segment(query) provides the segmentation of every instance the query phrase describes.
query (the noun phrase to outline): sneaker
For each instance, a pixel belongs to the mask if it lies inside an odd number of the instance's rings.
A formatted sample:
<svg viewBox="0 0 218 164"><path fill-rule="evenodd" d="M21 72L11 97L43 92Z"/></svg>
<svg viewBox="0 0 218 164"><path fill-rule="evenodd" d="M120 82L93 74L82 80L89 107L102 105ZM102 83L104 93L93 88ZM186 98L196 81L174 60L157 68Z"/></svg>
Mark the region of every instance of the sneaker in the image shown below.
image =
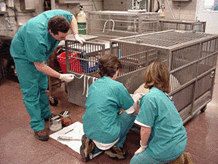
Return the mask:
<svg viewBox="0 0 218 164"><path fill-rule="evenodd" d="M117 158L121 160L126 158L127 155L123 149L124 148L114 146L108 150L105 151L106 155L107 155L112 158Z"/></svg>
<svg viewBox="0 0 218 164"><path fill-rule="evenodd" d="M49 139L49 135L48 134L45 130L44 128L44 130L36 131L34 131L34 136L35 134L36 138L42 141L47 141Z"/></svg>
<svg viewBox="0 0 218 164"><path fill-rule="evenodd" d="M94 152L95 148L95 144L94 143L91 139L87 138L85 134L82 136L82 144L80 148L80 153L82 157L82 159L86 162L90 160L91 159L90 156Z"/></svg>

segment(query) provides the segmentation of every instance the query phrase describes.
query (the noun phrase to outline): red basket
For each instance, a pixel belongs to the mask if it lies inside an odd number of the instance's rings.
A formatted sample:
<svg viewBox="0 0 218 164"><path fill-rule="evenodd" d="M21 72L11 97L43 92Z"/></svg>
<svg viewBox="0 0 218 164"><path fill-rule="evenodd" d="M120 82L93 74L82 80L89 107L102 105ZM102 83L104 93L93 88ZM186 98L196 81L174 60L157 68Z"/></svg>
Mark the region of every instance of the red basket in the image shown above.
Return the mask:
<svg viewBox="0 0 218 164"><path fill-rule="evenodd" d="M74 72L78 73L82 73L82 69L80 63L78 59L70 58L69 57L70 70L72 70ZM67 73L66 68L66 52L62 52L61 54L57 56L58 60L59 63L63 73ZM77 53L69 53L69 56L74 57L78 57Z"/></svg>

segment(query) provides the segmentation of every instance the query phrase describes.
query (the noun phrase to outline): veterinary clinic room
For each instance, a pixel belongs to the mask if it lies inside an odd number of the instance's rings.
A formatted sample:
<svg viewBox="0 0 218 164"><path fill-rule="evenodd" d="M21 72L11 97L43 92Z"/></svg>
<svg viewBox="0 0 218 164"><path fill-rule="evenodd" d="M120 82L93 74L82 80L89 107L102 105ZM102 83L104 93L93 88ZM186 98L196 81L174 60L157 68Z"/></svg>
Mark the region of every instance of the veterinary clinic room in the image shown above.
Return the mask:
<svg viewBox="0 0 218 164"><path fill-rule="evenodd" d="M133 164L218 164L218 52L218 0L0 0L0 164Z"/></svg>

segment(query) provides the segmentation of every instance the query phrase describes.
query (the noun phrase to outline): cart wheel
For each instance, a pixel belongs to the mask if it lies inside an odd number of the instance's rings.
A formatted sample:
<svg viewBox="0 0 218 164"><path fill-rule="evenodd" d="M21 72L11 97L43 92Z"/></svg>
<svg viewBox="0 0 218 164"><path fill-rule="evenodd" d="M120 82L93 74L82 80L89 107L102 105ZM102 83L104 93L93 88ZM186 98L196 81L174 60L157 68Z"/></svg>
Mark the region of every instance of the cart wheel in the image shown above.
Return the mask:
<svg viewBox="0 0 218 164"><path fill-rule="evenodd" d="M49 98L49 102L51 106L57 106L58 102L56 99L51 96Z"/></svg>
<svg viewBox="0 0 218 164"><path fill-rule="evenodd" d="M201 113L205 112L206 108L206 104L200 111L201 111Z"/></svg>

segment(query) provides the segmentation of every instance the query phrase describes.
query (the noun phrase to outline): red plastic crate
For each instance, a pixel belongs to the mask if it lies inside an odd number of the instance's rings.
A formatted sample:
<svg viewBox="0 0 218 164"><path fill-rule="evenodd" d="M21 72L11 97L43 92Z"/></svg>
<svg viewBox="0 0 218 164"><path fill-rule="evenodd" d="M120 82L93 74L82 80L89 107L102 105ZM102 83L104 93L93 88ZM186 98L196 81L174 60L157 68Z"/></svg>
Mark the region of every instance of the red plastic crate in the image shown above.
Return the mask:
<svg viewBox="0 0 218 164"><path fill-rule="evenodd" d="M82 73L82 69L80 63L78 59L70 58L69 57L70 70L72 70L74 72L78 73ZM57 56L58 60L59 63L63 73L67 73L66 68L66 52L62 52L61 54ZM74 57L78 57L77 53L69 53L69 56Z"/></svg>

